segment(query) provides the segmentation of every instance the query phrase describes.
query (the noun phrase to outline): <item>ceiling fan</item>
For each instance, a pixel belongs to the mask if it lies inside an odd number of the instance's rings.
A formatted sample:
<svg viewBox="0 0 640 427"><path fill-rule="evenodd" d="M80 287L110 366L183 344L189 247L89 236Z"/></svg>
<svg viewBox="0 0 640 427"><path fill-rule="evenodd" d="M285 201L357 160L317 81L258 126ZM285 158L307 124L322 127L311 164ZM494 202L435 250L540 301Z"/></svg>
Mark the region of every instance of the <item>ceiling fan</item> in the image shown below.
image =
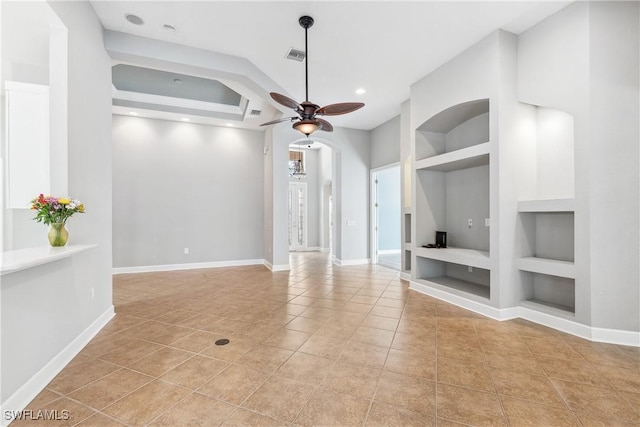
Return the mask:
<svg viewBox="0 0 640 427"><path fill-rule="evenodd" d="M261 124L260 126L264 126L287 121L293 122L293 128L308 136L317 130L320 130L329 132L333 131L333 126L327 121L316 116L330 116L346 114L357 110L363 107L364 103L356 102L338 103L329 105L322 107L309 101L308 90L308 54L307 31L314 24L314 20L309 16L303 16L299 18L299 23L305 30L305 101L300 103L282 94L271 92L270 95L275 101L282 105L293 109L299 116L288 117L275 120Z"/></svg>

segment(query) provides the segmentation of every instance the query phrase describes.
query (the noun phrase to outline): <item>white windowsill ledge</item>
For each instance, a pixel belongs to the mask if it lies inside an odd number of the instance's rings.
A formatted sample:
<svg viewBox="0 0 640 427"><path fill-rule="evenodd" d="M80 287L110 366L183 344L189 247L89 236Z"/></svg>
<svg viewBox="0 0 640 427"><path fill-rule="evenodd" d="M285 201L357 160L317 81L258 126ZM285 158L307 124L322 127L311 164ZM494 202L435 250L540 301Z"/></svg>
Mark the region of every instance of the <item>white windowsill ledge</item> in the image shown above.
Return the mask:
<svg viewBox="0 0 640 427"><path fill-rule="evenodd" d="M75 254L97 247L97 244L86 244L84 245L70 245L62 247L50 247L46 246L2 252L0 255L0 275L5 275L33 267L56 261L69 257Z"/></svg>

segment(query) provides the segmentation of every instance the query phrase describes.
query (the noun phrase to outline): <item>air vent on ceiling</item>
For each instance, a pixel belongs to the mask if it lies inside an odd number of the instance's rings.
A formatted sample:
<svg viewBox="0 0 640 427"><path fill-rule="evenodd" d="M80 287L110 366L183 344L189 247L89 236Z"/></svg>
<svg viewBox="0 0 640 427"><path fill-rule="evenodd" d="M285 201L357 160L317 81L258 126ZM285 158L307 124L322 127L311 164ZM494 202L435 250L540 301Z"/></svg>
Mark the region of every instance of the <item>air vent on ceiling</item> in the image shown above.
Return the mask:
<svg viewBox="0 0 640 427"><path fill-rule="evenodd" d="M260 110L252 109L254 110L250 110L250 115L253 116L259 116L261 114L261 110Z"/></svg>
<svg viewBox="0 0 640 427"><path fill-rule="evenodd" d="M301 62L305 59L305 52L292 48L291 48L288 53L286 57L288 59L289 59Z"/></svg>

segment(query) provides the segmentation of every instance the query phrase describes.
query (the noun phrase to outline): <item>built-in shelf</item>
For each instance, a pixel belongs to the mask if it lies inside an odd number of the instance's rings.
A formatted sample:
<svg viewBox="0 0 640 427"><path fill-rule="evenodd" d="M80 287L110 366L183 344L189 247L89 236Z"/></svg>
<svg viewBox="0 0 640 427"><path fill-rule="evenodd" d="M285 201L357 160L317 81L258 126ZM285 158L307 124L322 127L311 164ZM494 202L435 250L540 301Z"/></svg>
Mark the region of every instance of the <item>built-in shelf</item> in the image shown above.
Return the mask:
<svg viewBox="0 0 640 427"><path fill-rule="evenodd" d="M411 251L411 243L404 243L403 245L403 249L406 251Z"/></svg>
<svg viewBox="0 0 640 427"><path fill-rule="evenodd" d="M4 275L60 260L81 252L97 247L94 243L90 245L70 245L62 247L52 247L46 246L2 252L0 255L0 275Z"/></svg>
<svg viewBox="0 0 640 427"><path fill-rule="evenodd" d="M410 212L405 212L404 215L404 225L403 223L404 231L404 240L405 244L410 244L411 242L411 229L411 216Z"/></svg>
<svg viewBox="0 0 640 427"><path fill-rule="evenodd" d="M419 247L415 249L416 255L420 257L468 266L486 269L490 269L490 259L489 252L470 249L452 247L442 248L427 248Z"/></svg>
<svg viewBox="0 0 640 427"><path fill-rule="evenodd" d="M575 279L575 270L574 263L570 261L566 261L532 257L519 258L517 262L518 269L525 271L567 278L571 279Z"/></svg>
<svg viewBox="0 0 640 427"><path fill-rule="evenodd" d="M427 279L416 279L415 282L427 286L433 287L460 296L487 303L490 297L490 287L447 276L440 276Z"/></svg>
<svg viewBox="0 0 640 427"><path fill-rule="evenodd" d="M518 211L523 213L528 212L534 213L541 212L574 212L575 208L574 199L570 198L571 199L558 199L534 200L518 201Z"/></svg>
<svg viewBox="0 0 640 427"><path fill-rule="evenodd" d="M523 307L536 311L544 313L555 316L571 319L575 318L574 308L562 305L534 299L529 300L523 301L519 304Z"/></svg>
<svg viewBox="0 0 640 427"><path fill-rule="evenodd" d="M486 142L481 144L475 145L465 148L416 161L415 166L416 170L429 170L446 172L474 167L489 164L490 143Z"/></svg>

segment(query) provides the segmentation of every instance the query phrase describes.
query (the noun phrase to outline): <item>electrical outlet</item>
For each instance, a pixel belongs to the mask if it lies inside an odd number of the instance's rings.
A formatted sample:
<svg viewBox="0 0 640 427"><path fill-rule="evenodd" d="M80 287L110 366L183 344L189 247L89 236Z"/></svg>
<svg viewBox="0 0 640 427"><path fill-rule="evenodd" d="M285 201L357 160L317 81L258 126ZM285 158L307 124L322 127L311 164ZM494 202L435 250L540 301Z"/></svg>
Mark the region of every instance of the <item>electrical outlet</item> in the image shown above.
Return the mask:
<svg viewBox="0 0 640 427"><path fill-rule="evenodd" d="M189 254L189 248L184 248L184 254L187 255Z"/></svg>
<svg viewBox="0 0 640 427"><path fill-rule="evenodd" d="M347 220L346 224L348 225L346 226L355 226L355 221L353 220Z"/></svg>
<svg viewBox="0 0 640 427"><path fill-rule="evenodd" d="M485 218L485 225L486 227L490 227L490 218Z"/></svg>
<svg viewBox="0 0 640 427"><path fill-rule="evenodd" d="M468 272L471 273L473 272L473 268L472 266L468 266Z"/></svg>
<svg viewBox="0 0 640 427"><path fill-rule="evenodd" d="M472 224L472 219L468 219L468 228L472 228L473 222Z"/></svg>

